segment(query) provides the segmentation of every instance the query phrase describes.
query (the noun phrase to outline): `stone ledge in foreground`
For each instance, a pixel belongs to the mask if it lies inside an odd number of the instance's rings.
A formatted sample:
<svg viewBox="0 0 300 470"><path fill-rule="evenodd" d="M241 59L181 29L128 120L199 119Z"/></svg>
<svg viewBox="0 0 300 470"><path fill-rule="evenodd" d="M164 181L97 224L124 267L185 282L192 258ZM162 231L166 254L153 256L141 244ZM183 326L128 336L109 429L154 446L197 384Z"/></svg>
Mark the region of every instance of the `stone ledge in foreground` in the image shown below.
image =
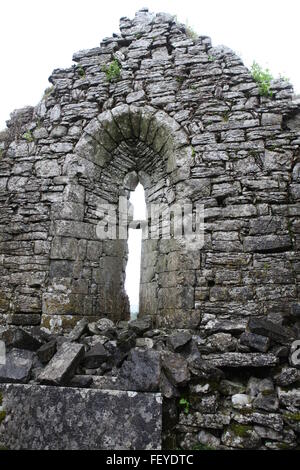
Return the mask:
<svg viewBox="0 0 300 470"><path fill-rule="evenodd" d="M0 440L2 445L11 450L74 450L78 449L89 450L159 450L161 446L162 414L162 399L159 393L143 393L107 390L84 389L36 385L10 384L1 384L2 405L7 415L0 425Z"/></svg>

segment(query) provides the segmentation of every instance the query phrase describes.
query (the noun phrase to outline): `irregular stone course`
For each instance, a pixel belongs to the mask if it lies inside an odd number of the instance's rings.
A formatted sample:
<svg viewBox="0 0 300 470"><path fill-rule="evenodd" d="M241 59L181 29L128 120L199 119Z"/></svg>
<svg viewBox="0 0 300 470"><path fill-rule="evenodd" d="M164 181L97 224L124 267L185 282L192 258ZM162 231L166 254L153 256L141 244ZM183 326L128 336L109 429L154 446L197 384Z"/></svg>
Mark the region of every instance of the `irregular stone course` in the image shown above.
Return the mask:
<svg viewBox="0 0 300 470"><path fill-rule="evenodd" d="M296 342L299 338L299 296L300 106L290 84L281 79L271 82L272 97L261 96L257 85L237 54L223 46L214 47L207 36L191 37L189 30L169 14L154 14L143 8L133 19L120 19L120 33L103 40L99 47L74 53L74 66L67 69L55 69L49 78L51 85L38 105L14 111L4 131L0 133L0 339L6 342L8 363L0 368L3 382L24 382L37 387L38 379L54 385L145 392L160 391L164 397L164 445L191 449L199 444L220 448L294 448L299 445L298 406L299 365ZM144 186L146 204L161 203L165 214L173 203L204 206L204 243L202 247L172 236L164 238L169 228L167 223L142 242L140 309L138 319L128 325L130 306L124 285L128 252L126 231L133 215L118 224L118 232L126 235L115 239L99 239L99 221L107 204L116 209L120 195L128 198L139 182ZM274 387L252 395L253 379L272 381ZM145 228L141 221L135 221L136 226ZM277 426L272 427L271 413Z"/></svg>

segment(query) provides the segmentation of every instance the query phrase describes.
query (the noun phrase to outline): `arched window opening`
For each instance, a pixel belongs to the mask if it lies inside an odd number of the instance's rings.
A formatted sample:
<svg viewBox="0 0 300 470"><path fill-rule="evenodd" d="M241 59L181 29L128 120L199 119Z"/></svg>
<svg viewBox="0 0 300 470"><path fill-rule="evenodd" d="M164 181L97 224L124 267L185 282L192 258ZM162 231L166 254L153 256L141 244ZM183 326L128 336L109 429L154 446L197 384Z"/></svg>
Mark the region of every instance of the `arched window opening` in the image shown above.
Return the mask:
<svg viewBox="0 0 300 470"><path fill-rule="evenodd" d="M130 303L130 318L135 320L139 312L139 302L140 282L141 260L142 228L129 228L128 239L128 260L126 268L126 274L125 287ZM139 183L135 190L131 192L130 198L129 200L133 207L133 218L135 221L142 220L146 220L146 207L144 190L143 186Z"/></svg>

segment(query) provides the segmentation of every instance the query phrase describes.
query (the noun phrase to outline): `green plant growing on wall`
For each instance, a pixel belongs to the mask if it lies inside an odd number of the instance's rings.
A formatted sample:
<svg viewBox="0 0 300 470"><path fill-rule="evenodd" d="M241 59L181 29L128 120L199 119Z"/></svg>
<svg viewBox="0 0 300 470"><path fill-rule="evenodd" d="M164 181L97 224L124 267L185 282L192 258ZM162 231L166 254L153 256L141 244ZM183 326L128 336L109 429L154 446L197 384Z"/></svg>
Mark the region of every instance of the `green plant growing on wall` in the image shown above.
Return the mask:
<svg viewBox="0 0 300 470"><path fill-rule="evenodd" d="M47 98L53 93L54 89L54 87L52 86L47 88L46 88L44 92L43 98Z"/></svg>
<svg viewBox="0 0 300 470"><path fill-rule="evenodd" d="M251 69L252 76L255 82L258 84L259 88L259 92L261 96L269 97L273 97L273 93L270 88L271 86L271 82L274 78L270 72L269 69L263 69L260 65L255 62L253 62Z"/></svg>
<svg viewBox="0 0 300 470"><path fill-rule="evenodd" d="M183 410L185 414L188 414L189 412L190 404L188 400L184 398L181 398L179 402L179 405L183 407Z"/></svg>
<svg viewBox="0 0 300 470"><path fill-rule="evenodd" d="M107 81L110 82L114 80L118 80L120 78L121 74L121 65L117 59L114 59L109 65L105 65L102 67L102 71L105 73Z"/></svg>
<svg viewBox="0 0 300 470"><path fill-rule="evenodd" d="M78 65L77 70L78 73L81 78L85 78L86 77L86 73L84 69L81 65Z"/></svg>
<svg viewBox="0 0 300 470"><path fill-rule="evenodd" d="M186 25L186 33L187 35L190 39L194 40L198 38L198 34L188 25Z"/></svg>
<svg viewBox="0 0 300 470"><path fill-rule="evenodd" d="M28 131L23 134L23 138L29 143L33 142L34 140L33 136L31 132L32 131Z"/></svg>

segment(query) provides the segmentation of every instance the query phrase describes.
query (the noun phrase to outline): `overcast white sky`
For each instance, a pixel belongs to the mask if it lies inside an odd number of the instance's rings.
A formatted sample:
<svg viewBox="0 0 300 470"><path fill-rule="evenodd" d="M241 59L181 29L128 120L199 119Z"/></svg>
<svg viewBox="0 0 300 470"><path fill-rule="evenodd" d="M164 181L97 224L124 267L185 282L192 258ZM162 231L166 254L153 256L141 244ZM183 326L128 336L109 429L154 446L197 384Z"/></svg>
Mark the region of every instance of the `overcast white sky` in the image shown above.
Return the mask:
<svg viewBox="0 0 300 470"><path fill-rule="evenodd" d="M163 11L177 15L178 20L189 24L198 34L211 36L214 45L223 44L235 50L249 67L254 60L265 67L269 67L274 76L281 74L289 78L293 84L296 93L300 93L299 54L300 38L300 0L122 0L3 0L0 4L1 25L0 30L1 63L0 88L0 129L4 127L11 111L26 105L36 105L43 94L44 89L49 86L48 77L54 68L69 67L72 63L72 53L78 50L98 46L101 39L119 31L119 18L123 16L132 17L137 10L145 6L156 12ZM129 270L133 280L132 285L137 283L139 275L136 262ZM137 287L132 288L132 293L135 303L137 296ZM131 245L136 246L138 239L134 238Z"/></svg>

